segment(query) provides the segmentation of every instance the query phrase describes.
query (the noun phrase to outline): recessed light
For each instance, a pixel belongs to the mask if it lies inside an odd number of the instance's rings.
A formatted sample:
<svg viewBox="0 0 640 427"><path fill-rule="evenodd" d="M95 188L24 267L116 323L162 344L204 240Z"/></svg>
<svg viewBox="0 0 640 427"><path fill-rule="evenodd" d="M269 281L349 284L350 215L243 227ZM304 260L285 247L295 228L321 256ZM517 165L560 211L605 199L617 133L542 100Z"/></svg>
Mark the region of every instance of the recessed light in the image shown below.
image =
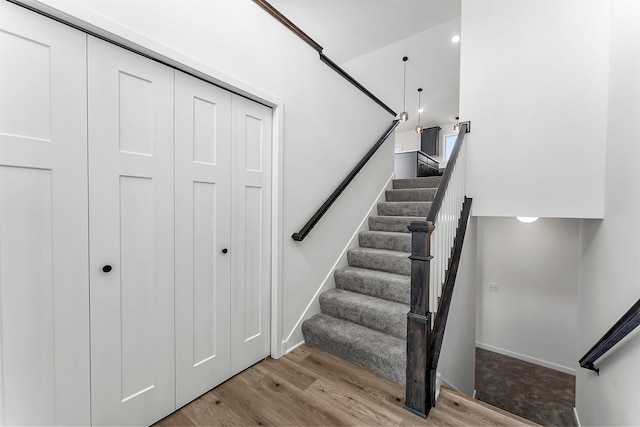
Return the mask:
<svg viewBox="0 0 640 427"><path fill-rule="evenodd" d="M421 107L418 111L419 113L423 113L424 111L423 107L422 109Z"/></svg>
<svg viewBox="0 0 640 427"><path fill-rule="evenodd" d="M457 43L459 42L461 38L460 35L455 35L451 38L451 42L453 43Z"/></svg>
<svg viewBox="0 0 640 427"><path fill-rule="evenodd" d="M538 217L519 217L521 216L517 217L518 220L524 223L532 223L538 220Z"/></svg>

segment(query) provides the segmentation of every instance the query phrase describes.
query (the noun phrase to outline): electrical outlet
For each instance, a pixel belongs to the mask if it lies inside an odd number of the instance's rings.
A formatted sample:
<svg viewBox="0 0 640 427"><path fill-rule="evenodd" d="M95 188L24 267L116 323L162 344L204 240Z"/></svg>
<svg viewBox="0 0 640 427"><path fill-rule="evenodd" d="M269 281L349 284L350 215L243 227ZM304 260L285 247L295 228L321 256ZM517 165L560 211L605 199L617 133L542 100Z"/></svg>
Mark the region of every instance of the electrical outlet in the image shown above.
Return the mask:
<svg viewBox="0 0 640 427"><path fill-rule="evenodd" d="M489 284L489 290L494 292L498 292L499 290L498 284Z"/></svg>

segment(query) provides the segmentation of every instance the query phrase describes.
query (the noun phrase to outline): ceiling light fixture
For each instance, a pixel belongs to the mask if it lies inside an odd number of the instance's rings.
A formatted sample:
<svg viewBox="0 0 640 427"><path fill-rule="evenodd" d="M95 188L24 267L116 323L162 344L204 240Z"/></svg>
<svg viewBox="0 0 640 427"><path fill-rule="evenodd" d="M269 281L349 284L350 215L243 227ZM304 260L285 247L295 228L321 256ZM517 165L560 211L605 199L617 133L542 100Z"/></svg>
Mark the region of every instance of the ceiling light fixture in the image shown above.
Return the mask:
<svg viewBox="0 0 640 427"><path fill-rule="evenodd" d="M404 122L408 120L409 116L407 111L406 110L406 65L408 58L406 56L402 58L404 64L403 66L404 70L403 75L403 111L400 115L400 120Z"/></svg>
<svg viewBox="0 0 640 427"><path fill-rule="evenodd" d="M418 88L419 104L418 117L419 115L418 124L415 129L416 133L420 135L423 131L423 127L421 124L421 114L423 110L421 106L421 96L422 88Z"/></svg>
<svg viewBox="0 0 640 427"><path fill-rule="evenodd" d="M460 35L455 35L451 38L451 42L453 43L457 43L459 42L461 38Z"/></svg>
<svg viewBox="0 0 640 427"><path fill-rule="evenodd" d="M453 127L453 130L457 132L457 130L458 132L460 127L459 122L459 117L456 117L456 122Z"/></svg>
<svg viewBox="0 0 640 427"><path fill-rule="evenodd" d="M538 217L522 217L518 216L517 218L520 222L525 223L532 223L538 220Z"/></svg>

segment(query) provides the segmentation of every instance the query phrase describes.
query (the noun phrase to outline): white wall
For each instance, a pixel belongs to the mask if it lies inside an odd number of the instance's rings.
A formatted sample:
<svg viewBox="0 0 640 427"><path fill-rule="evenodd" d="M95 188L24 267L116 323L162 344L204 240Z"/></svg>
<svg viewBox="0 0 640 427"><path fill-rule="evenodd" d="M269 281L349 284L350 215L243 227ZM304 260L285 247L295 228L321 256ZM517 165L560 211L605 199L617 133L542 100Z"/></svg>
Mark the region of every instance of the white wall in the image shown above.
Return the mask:
<svg viewBox="0 0 640 427"><path fill-rule="evenodd" d="M480 347L568 373L574 373L576 362L575 351L577 328L577 305L580 233L580 220L542 218L531 224L523 224L515 218L479 217L478 222L478 279L477 342ZM490 284L498 284L498 292L490 291Z"/></svg>
<svg viewBox="0 0 640 427"><path fill-rule="evenodd" d="M460 120L472 122L468 143L468 158L467 187L474 200L474 211L477 216L529 216L575 218L602 218L604 210L604 167L608 72L608 1L604 0L463 0L461 28Z"/></svg>
<svg viewBox="0 0 640 427"><path fill-rule="evenodd" d="M223 86L239 88L240 92L258 95L263 101L276 107L276 148L280 142L282 149L279 181L275 188L280 190L279 244L282 253L278 284L282 291L280 305L282 324L275 332L284 337L289 336L307 306L393 170L393 141L385 145L359 175L304 242L296 243L290 238L309 218L393 121L390 115L320 61L315 51L250 0L218 1L185 0L178 2L111 0L24 0L50 7L121 37L217 78ZM298 343L302 335L294 334L296 341L283 343L281 350L285 351Z"/></svg>
<svg viewBox="0 0 640 427"><path fill-rule="evenodd" d="M611 3L611 56L609 82L605 220L583 220L582 259L578 319L581 326L578 334L577 359L583 356L596 342L640 297L640 203L640 126L640 3L634 0L617 0ZM621 342L595 365L600 368L600 377L585 369L578 369L576 387L576 408L582 425L640 425L640 408L637 401L640 391L640 330L636 329L634 333Z"/></svg>
<svg viewBox="0 0 640 427"><path fill-rule="evenodd" d="M460 19L456 18L434 26L412 36L399 40L341 64L347 72L355 76L369 89L387 101L394 110L399 113L403 110L404 99L406 95L406 110L409 114L409 120L398 127L399 132L413 130L418 123L418 88L423 88L421 95L421 106L425 109L421 116L421 124L426 128L453 120L458 116L460 56L460 44L451 42L451 37L460 32ZM406 65L406 93L403 97L403 55L409 58Z"/></svg>
<svg viewBox="0 0 640 427"><path fill-rule="evenodd" d="M399 151L411 151L420 150L421 141L419 135L414 131L408 130L410 131L396 132L395 143L396 147L398 147Z"/></svg>
<svg viewBox="0 0 640 427"><path fill-rule="evenodd" d="M442 349L438 367L438 372L442 374L442 380L457 390L473 397L475 386L476 305L477 273L476 274L477 218L472 216L469 220L466 232L462 255L457 276Z"/></svg>

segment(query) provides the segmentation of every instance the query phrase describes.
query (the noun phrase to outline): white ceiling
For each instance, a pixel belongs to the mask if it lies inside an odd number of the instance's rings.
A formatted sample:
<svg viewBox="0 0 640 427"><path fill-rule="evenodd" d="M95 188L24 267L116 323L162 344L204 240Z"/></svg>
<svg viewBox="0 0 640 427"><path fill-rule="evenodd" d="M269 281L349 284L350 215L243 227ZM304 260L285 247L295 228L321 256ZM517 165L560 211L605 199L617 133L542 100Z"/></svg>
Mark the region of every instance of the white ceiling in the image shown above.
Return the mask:
<svg viewBox="0 0 640 427"><path fill-rule="evenodd" d="M417 88L422 87L422 104L426 111L422 116L422 124L428 126L452 122L458 114L459 72L459 44L451 44L451 37L460 32L460 0L270 0L270 3L323 47L323 52L398 113L403 110L402 83L402 56L408 56L406 108L410 115L410 121L397 127L399 132L413 129L417 124L418 95Z"/></svg>

